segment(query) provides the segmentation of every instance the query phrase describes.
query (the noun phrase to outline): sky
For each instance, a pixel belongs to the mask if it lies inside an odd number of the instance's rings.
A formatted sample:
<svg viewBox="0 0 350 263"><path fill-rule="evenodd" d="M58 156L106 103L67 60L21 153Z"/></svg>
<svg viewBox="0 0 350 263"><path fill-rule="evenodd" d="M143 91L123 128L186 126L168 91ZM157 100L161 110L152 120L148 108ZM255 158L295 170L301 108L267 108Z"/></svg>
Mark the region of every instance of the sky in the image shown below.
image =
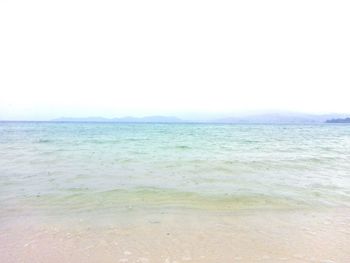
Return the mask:
<svg viewBox="0 0 350 263"><path fill-rule="evenodd" d="M227 114L252 111L291 111L315 113L350 113L350 2L333 0L254 1L192 0L160 1L77 0L0 0L0 119L23 119L44 120L63 116L80 117L92 116L119 117L127 115L141 116L150 115L174 115L178 116Z"/></svg>

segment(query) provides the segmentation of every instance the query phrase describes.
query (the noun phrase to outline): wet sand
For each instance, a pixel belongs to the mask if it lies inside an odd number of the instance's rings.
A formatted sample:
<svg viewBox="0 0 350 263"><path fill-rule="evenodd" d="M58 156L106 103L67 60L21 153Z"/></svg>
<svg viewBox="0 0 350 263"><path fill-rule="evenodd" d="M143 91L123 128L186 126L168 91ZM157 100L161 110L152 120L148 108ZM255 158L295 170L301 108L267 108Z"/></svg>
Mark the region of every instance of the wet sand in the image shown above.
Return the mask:
<svg viewBox="0 0 350 263"><path fill-rule="evenodd" d="M160 262L168 263L183 262L341 262L350 262L350 209L345 209L321 210L263 211L212 212L198 211L183 211L151 212L139 213L113 217L108 219L90 220L83 218L57 219L20 218L10 221L2 221L0 227L0 247L1 263L24 262L43 262L47 263L72 262Z"/></svg>

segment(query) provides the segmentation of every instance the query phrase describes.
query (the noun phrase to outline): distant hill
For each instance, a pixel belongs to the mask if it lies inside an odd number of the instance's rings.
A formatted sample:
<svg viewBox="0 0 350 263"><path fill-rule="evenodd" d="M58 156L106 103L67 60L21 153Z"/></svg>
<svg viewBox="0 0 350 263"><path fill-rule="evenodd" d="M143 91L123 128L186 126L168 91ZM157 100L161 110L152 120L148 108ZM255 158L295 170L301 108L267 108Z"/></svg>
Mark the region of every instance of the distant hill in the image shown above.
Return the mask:
<svg viewBox="0 0 350 263"><path fill-rule="evenodd" d="M127 116L129 117L115 118L91 117L82 118L78 118L66 117L58 118L51 120L54 122L107 122L126 123L151 123L149 122L158 123L172 123L185 122L185 121L173 116L157 116L135 117L131 117Z"/></svg>
<svg viewBox="0 0 350 263"><path fill-rule="evenodd" d="M181 119L173 116L157 116L135 117L130 116L119 118L88 117L84 118L76 118L68 117L53 119L54 122L104 122L127 123L184 123L189 122L196 123L205 123L250 124L305 124L330 123L348 123L349 121L348 115L342 114L327 114L321 115L297 113L267 113L269 114L245 115L237 115L232 117L201 120L196 119L188 120Z"/></svg>
<svg viewBox="0 0 350 263"><path fill-rule="evenodd" d="M330 119L325 122L327 123L350 123L350 118L348 117L349 118L344 118Z"/></svg>
<svg viewBox="0 0 350 263"><path fill-rule="evenodd" d="M212 122L217 123L228 123L247 124L251 123L251 124L255 123L259 124L260 123L271 124L275 123L276 124L280 123L281 124L285 123L288 124L301 124L323 123L332 118L342 118L345 116L341 114L334 114L316 115L312 114L294 113L271 113L269 114L251 115L232 117L212 120Z"/></svg>

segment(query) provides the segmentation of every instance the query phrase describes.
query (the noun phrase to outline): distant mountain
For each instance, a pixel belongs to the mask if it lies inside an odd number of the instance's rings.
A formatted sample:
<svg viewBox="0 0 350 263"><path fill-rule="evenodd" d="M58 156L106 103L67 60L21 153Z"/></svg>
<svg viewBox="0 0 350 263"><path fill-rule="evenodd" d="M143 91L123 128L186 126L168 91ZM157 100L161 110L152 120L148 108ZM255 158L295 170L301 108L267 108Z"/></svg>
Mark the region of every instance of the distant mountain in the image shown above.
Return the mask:
<svg viewBox="0 0 350 263"><path fill-rule="evenodd" d="M187 122L200 123L217 123L240 124L301 124L332 123L345 123L350 118L345 118L349 115L341 114L327 114L321 115L297 113L267 113L269 114L249 115L237 115L232 117L203 120L204 119L185 120L171 116L157 116L135 117L130 116L119 118L88 117L84 118L60 118L51 120L55 122L104 122L127 123L183 123Z"/></svg>
<svg viewBox="0 0 350 263"><path fill-rule="evenodd" d="M50 121L57 122L107 122L111 120L106 118L100 117L90 117L82 118L66 117L63 117L59 118L53 119Z"/></svg>
<svg viewBox="0 0 350 263"><path fill-rule="evenodd" d="M130 117L116 118L112 119L112 121L117 122L155 122L166 123L181 122L185 122L185 121L179 118L171 116L147 116L145 117L138 118L136 117Z"/></svg>
<svg viewBox="0 0 350 263"><path fill-rule="evenodd" d="M127 123L147 123L151 122L156 123L174 123L185 122L185 121L173 116L157 116L135 117L131 117L127 116L129 117L115 118L91 117L81 118L79 118L65 117L53 119L52 121L57 122L108 122Z"/></svg>
<svg viewBox="0 0 350 263"><path fill-rule="evenodd" d="M331 119L327 120L326 123L350 123L350 118L348 117L349 118L345 118Z"/></svg>
<svg viewBox="0 0 350 263"><path fill-rule="evenodd" d="M248 115L240 117L234 117L218 119L212 120L212 122L217 123L239 123L243 124L256 123L264 123L268 124L277 123L299 124L306 123L304 124L311 123L309 124L316 123L323 123L330 119L335 118L341 118L345 116L341 114L332 114L318 115L298 113L269 113L271 114L252 115Z"/></svg>

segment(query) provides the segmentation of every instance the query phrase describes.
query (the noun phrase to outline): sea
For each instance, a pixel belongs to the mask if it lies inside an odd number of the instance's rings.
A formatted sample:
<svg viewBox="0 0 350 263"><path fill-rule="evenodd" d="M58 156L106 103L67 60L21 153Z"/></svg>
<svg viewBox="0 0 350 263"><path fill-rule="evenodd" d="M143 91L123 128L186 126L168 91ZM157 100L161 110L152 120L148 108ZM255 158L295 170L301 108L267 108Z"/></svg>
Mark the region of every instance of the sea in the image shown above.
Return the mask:
<svg viewBox="0 0 350 263"><path fill-rule="evenodd" d="M280 210L348 207L350 203L350 125L334 124L219 124L187 123L118 123L34 122L0 122L0 222L31 216L47 218L60 216L74 218L105 218L140 210L167 211L172 210L221 211Z"/></svg>

